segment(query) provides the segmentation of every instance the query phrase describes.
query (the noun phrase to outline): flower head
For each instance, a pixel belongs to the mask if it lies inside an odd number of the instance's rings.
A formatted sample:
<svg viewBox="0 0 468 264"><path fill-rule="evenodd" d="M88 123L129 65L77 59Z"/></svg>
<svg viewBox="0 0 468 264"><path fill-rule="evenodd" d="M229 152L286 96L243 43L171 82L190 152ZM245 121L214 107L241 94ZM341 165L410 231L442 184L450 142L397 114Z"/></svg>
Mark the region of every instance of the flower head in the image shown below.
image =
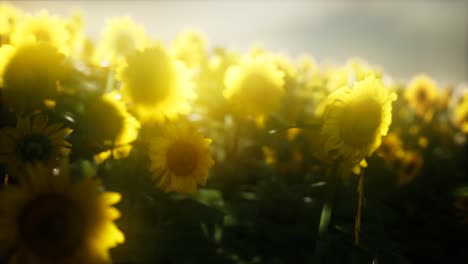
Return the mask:
<svg viewBox="0 0 468 264"><path fill-rule="evenodd" d="M196 68L201 66L202 62L207 59L206 50L206 38L202 32L193 29L191 30L183 31L176 37L172 44L172 52L175 58L182 61L190 68Z"/></svg>
<svg viewBox="0 0 468 264"><path fill-rule="evenodd" d="M69 36L65 26L66 25L64 20L56 16L50 16L46 10L41 10L38 14L25 16L25 19L20 22L12 36L12 43L15 45L30 41L34 41L40 43L46 43L52 45L64 54L68 54L69 50L68 39L69 41Z"/></svg>
<svg viewBox="0 0 468 264"><path fill-rule="evenodd" d="M3 88L4 103L8 106L19 112L28 112L43 108L45 100L53 100L57 94L57 84L63 77L65 73L63 66L64 56L48 43L27 42L15 47L9 45L5 45L0 48L0 53L3 57L0 57L0 84Z"/></svg>
<svg viewBox="0 0 468 264"><path fill-rule="evenodd" d="M281 97L284 92L284 73L278 69L272 59L265 55L252 55L245 58L240 64L232 66L228 69L225 75L225 89L223 92L224 97L232 104L235 110L247 115L260 116L267 114L278 109Z"/></svg>
<svg viewBox="0 0 468 264"><path fill-rule="evenodd" d="M187 193L194 192L199 184L204 185L207 179L209 167L214 163L210 155L210 151L209 146L212 140L203 137L199 132L185 125L180 126L171 124L167 124L162 133L150 139L149 146L149 157L151 161L150 170L153 174L155 180L160 188L167 192L174 191L182 193Z"/></svg>
<svg viewBox="0 0 468 264"><path fill-rule="evenodd" d="M194 98L193 85L188 72L183 63L174 60L167 51L160 43L140 51L135 51L128 55L124 64L117 73L117 79L122 82L122 93L123 99L131 104L130 106L136 113L136 115L140 121L155 120L161 121L167 118L175 118L179 114L186 114L190 109L189 100Z"/></svg>
<svg viewBox="0 0 468 264"><path fill-rule="evenodd" d="M437 99L438 93L437 83L428 76L426 75L419 75L414 77L410 83L405 91L404 98L409 102L409 106L413 109L418 116L423 117L429 112L434 105Z"/></svg>
<svg viewBox="0 0 468 264"><path fill-rule="evenodd" d="M3 37L10 37L10 35L16 28L16 27L22 16L22 12L9 3L2 2L1 4L0 2L0 38Z"/></svg>
<svg viewBox="0 0 468 264"><path fill-rule="evenodd" d="M111 263L109 249L124 241L124 236L112 221L119 217L119 213L112 205L120 201L120 193L101 192L99 183L89 178L78 182L74 184L70 183L67 168L62 168L57 175L50 170L41 166L29 166L27 174L21 176L19 185L9 185L0 190L0 255L12 254L8 263Z"/></svg>
<svg viewBox="0 0 468 264"><path fill-rule="evenodd" d="M99 161L106 159L111 155L117 159L126 157L132 149L131 143L137 138L139 125L135 118L127 112L125 104L119 99L120 95L114 92L94 98L85 103L83 115L78 118L76 122L92 136L87 136L92 139L92 143L110 149L98 154L95 158Z"/></svg>
<svg viewBox="0 0 468 264"><path fill-rule="evenodd" d="M381 144L381 136L386 135L392 120L391 109L392 111L392 101L396 100L396 96L383 86L382 82L374 77L370 76L363 80L356 83L353 88L345 87L337 90L328 97L328 102L324 114L324 123L322 129L322 133L326 139L325 146L327 152L336 158L356 164L364 158L371 155Z"/></svg>
<svg viewBox="0 0 468 264"><path fill-rule="evenodd" d="M140 50L146 47L148 40L144 27L136 23L128 16L122 17L115 17L107 20L100 39L96 52L96 60L99 64L106 63L110 63L114 65L117 65L123 61L126 55L135 50Z"/></svg>
<svg viewBox="0 0 468 264"><path fill-rule="evenodd" d="M21 174L25 169L26 165L30 165L36 163L40 163L44 166L51 169L59 165L59 160L65 157L70 151L71 146L64 138L70 134L72 130L68 128L63 128L61 124L55 124L49 125L45 116L40 115L34 117L30 116L22 117L18 115L16 127L12 128L7 127L0 129L0 141L2 148L0 155L0 161L6 162L10 173L16 175Z"/></svg>

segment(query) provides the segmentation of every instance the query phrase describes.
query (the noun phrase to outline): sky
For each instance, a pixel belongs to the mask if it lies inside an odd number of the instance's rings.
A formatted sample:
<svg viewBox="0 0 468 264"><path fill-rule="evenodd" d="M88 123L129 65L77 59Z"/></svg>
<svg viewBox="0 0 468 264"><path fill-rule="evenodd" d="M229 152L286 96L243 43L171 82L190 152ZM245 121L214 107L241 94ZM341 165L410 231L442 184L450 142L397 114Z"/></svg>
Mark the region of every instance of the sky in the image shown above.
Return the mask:
<svg viewBox="0 0 468 264"><path fill-rule="evenodd" d="M114 1L8 1L27 12L35 12L45 8L52 14L67 16L73 8L80 8L86 16L86 32L97 40L107 18L116 16L129 15L137 22L143 24L148 33L154 38L162 40L168 43L183 29L196 28L204 32L211 46L224 46L246 52L252 45L257 43L274 52L282 52L294 58L305 53L312 55L320 62L329 61L340 65L353 56L363 58L373 65L378 65L391 75L399 79L406 80L419 73L428 73L441 83L452 84L468 81L468 0L443 0L345 1L292 0L286 1L274 0L238 1L216 0Z"/></svg>

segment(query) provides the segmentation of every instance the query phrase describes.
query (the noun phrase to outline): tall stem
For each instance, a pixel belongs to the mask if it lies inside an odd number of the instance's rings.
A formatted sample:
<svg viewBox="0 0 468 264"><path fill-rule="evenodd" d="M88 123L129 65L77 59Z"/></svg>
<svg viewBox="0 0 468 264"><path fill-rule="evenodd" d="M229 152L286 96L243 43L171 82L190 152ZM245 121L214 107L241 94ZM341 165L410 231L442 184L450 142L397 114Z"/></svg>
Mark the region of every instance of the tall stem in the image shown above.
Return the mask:
<svg viewBox="0 0 468 264"><path fill-rule="evenodd" d="M362 169L362 170L359 177L357 189L357 204L355 218L355 225L354 229L355 237L355 245L358 246L359 244L359 238L361 222L362 206L363 201L364 181L364 169Z"/></svg>

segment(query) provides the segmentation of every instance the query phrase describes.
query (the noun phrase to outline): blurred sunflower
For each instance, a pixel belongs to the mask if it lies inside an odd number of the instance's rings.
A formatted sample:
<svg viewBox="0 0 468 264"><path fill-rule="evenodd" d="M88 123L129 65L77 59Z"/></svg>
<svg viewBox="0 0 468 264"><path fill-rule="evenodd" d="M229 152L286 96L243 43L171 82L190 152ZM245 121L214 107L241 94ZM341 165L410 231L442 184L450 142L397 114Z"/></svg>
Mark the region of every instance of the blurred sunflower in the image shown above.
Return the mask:
<svg viewBox="0 0 468 264"><path fill-rule="evenodd" d="M139 125L135 118L127 112L126 106L120 99L120 95L116 93L109 93L93 99L86 103L84 109L84 115L76 121L97 141L96 143L109 150L100 153L95 156L96 161L102 161L106 159L111 155L117 159L127 157L133 147L130 143L137 139Z"/></svg>
<svg viewBox="0 0 468 264"><path fill-rule="evenodd" d="M60 159L68 155L71 146L64 138L70 134L72 130L68 128L63 128L62 124L56 124L48 125L47 119L44 115L39 115L34 117L30 116L23 117L17 116L17 123L15 128L7 127L0 129L0 141L2 148L0 155L0 160L7 163L9 171L13 174L18 174L24 171L26 165L38 162L50 169L58 165Z"/></svg>
<svg viewBox="0 0 468 264"><path fill-rule="evenodd" d="M13 31L15 30L18 23L22 17L22 12L9 3L3 2L1 3L0 4L0 45L9 42L9 39Z"/></svg>
<svg viewBox="0 0 468 264"><path fill-rule="evenodd" d="M43 108L46 100L53 100L57 94L57 84L64 76L65 71L63 65L64 55L58 52L56 48L46 43L40 43L28 42L14 47L9 45L5 45L0 48L0 53L3 57L0 57L0 84L3 88L4 103L18 112L27 112Z"/></svg>
<svg viewBox="0 0 468 264"><path fill-rule="evenodd" d="M135 23L128 15L123 17L115 17L107 20L102 32L100 41L98 43L95 56L95 61L100 65L109 63L115 66L118 66L128 54L135 50L140 50L146 47L148 40L145 30L143 26Z"/></svg>
<svg viewBox="0 0 468 264"><path fill-rule="evenodd" d="M69 53L69 47L68 43L69 39L69 35L66 29L66 25L64 20L56 16L52 16L48 14L47 10L41 10L37 15L28 15L22 20L21 20L13 34L11 42L15 45L30 41L31 40L40 43L47 43L57 48L61 52L65 54Z"/></svg>
<svg viewBox="0 0 468 264"><path fill-rule="evenodd" d="M206 48L207 44L206 38L203 33L195 29L191 29L182 32L178 34L172 43L171 48L174 58L183 61L189 68L193 69L201 66L207 59Z"/></svg>
<svg viewBox="0 0 468 264"><path fill-rule="evenodd" d="M462 133L468 134L468 92L466 92L460 99L453 113L453 117L452 118L455 125L456 126L461 129Z"/></svg>
<svg viewBox="0 0 468 264"><path fill-rule="evenodd" d="M381 144L381 136L386 135L392 120L392 101L396 100L396 94L392 93L384 86L380 80L372 76L370 76L365 79L356 83L353 88L345 87L341 88L329 95L328 100L323 119L324 123L322 129L322 134L325 139L325 148L328 154L345 162L349 162L355 164L359 162L364 158L371 155Z"/></svg>
<svg viewBox="0 0 468 264"><path fill-rule="evenodd" d="M366 61L356 58L354 58L347 61L345 65L341 67L330 67L325 71L325 75L327 80L326 86L328 91L332 92L344 86L352 86L356 82L364 80L367 76L371 75L376 77L380 79L382 75L381 70L377 67L369 65Z"/></svg>
<svg viewBox="0 0 468 264"><path fill-rule="evenodd" d="M430 119L433 108L438 96L438 89L435 81L428 76L423 74L414 77L409 84L405 91L404 96L408 102L410 107L414 110L417 115L428 120Z"/></svg>
<svg viewBox="0 0 468 264"><path fill-rule="evenodd" d="M284 92L284 73L278 69L272 58L265 55L252 55L244 58L238 65L231 66L226 72L224 81L225 87L223 94L226 99L232 104L235 111L248 115L257 116L262 116L278 109L281 98Z"/></svg>
<svg viewBox="0 0 468 264"><path fill-rule="evenodd" d="M423 158L420 153L413 151L407 151L400 159L400 163L398 167L398 171L396 177L396 183L400 186L406 185L411 182L414 178L420 174L423 164Z"/></svg>
<svg viewBox="0 0 468 264"><path fill-rule="evenodd" d="M83 14L80 10L76 9L77 10L73 10L69 18L65 22L65 28L69 36L67 44L70 50L70 55L75 55L83 52L84 47L84 41L85 37L83 32L84 24L84 18Z"/></svg>
<svg viewBox="0 0 468 264"><path fill-rule="evenodd" d="M400 138L395 132L391 132L386 136L382 138L382 143L380 147L379 147L377 151L377 155L381 157L386 161L391 163L397 159L401 158L405 153L403 147L403 143Z"/></svg>
<svg viewBox="0 0 468 264"><path fill-rule="evenodd" d="M203 186L206 182L209 168L214 164L210 154L210 147L211 139L204 138L199 132L186 126L178 126L171 124L167 124L163 129L161 135L153 137L149 143L149 157L151 161L150 169L156 182L161 189L167 192L173 191L181 193L189 193L194 192L199 184Z"/></svg>
<svg viewBox="0 0 468 264"><path fill-rule="evenodd" d="M99 182L88 178L71 185L67 168L61 169L58 175L50 170L40 166L28 166L28 173L19 179L20 185L10 185L0 190L0 255L9 255L8 263L110 263L111 259L108 250L120 243L124 242L124 235L113 222L120 215L119 211L111 206L120 200L120 193L102 192Z"/></svg>
<svg viewBox="0 0 468 264"><path fill-rule="evenodd" d="M134 51L126 57L126 63L118 69L116 78L122 82L121 86L123 99L131 104L130 107L134 110L139 120L143 122L153 119L154 120L161 121L166 118L173 119L179 114L185 114L189 112L190 108L189 100L194 98L193 85L188 71L183 63L174 60L167 51L162 44L156 44L141 51Z"/></svg>

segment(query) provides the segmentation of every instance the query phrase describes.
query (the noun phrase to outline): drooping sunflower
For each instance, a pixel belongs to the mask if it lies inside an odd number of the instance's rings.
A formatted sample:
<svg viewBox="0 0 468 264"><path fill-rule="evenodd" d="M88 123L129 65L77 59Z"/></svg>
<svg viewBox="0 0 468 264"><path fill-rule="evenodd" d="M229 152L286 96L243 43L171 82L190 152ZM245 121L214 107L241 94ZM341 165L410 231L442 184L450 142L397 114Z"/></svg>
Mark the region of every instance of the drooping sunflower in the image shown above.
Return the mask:
<svg viewBox="0 0 468 264"><path fill-rule="evenodd" d="M131 143L137 138L139 125L137 120L127 111L125 104L121 101L119 93L113 92L92 99L85 103L83 115L77 119L77 123L92 136L85 136L93 141L92 144L99 145L105 148L110 149L96 155L95 158L98 161L102 161L111 155L117 159L127 157L132 148Z"/></svg>
<svg viewBox="0 0 468 264"><path fill-rule="evenodd" d="M436 102L438 95L438 90L436 82L427 75L422 74L414 77L409 84L405 91L404 97L408 101L409 105L415 112L419 116L425 118L426 114L430 113Z"/></svg>
<svg viewBox="0 0 468 264"><path fill-rule="evenodd" d="M108 250L124 242L124 235L113 222L121 214L112 205L118 202L121 197L119 193L107 192L102 192L99 182L88 178L72 184L69 179L67 168L53 171L37 164L28 168L27 173L19 179L19 185L8 185L0 190L0 255L8 257L8 263L97 263L111 263L111 258Z"/></svg>
<svg viewBox="0 0 468 264"><path fill-rule="evenodd" d="M172 124L166 124L161 134L150 139L148 155L151 161L150 170L153 174L153 178L161 189L167 192L175 191L181 193L190 193L195 191L198 185L205 185L207 178L209 169L214 163L211 157L209 146L212 139L205 138L198 132L192 128L185 125L180 126Z"/></svg>
<svg viewBox="0 0 468 264"><path fill-rule="evenodd" d="M66 29L66 25L65 21L59 17L50 15L48 14L47 10L41 10L40 12L34 15L27 15L18 25L12 36L11 42L15 45L21 44L32 40L41 43L46 43L52 45L64 54L68 54L69 50L68 40L69 42L69 35Z"/></svg>
<svg viewBox="0 0 468 264"><path fill-rule="evenodd" d="M258 117L269 113L278 109L281 98L284 92L284 73L279 69L271 58L266 55L258 54L245 57L240 64L232 66L226 72L224 81L225 87L223 93L224 97L228 100L236 111L244 114Z"/></svg>
<svg viewBox="0 0 468 264"><path fill-rule="evenodd" d="M180 114L185 114L189 112L190 108L189 100L194 99L195 95L189 73L184 64L173 59L162 44L156 44L141 51L134 51L127 56L125 64L117 71L116 79L122 82L121 90L123 99L130 103L130 107L135 112L138 119L143 122L150 120L156 120L161 121L167 118L172 119L176 117Z"/></svg>
<svg viewBox="0 0 468 264"><path fill-rule="evenodd" d="M0 3L0 45L9 42L9 39L12 33L15 29L18 23L22 17L22 12L12 5L8 3L4 2Z"/></svg>
<svg viewBox="0 0 468 264"><path fill-rule="evenodd" d="M392 101L396 100L397 96L386 88L379 79L370 76L365 79L356 83L353 88L345 87L341 88L329 95L328 100L323 119L322 134L325 139L325 150L334 158L339 159L344 162L348 162L355 164L359 162L364 158L371 155L381 144L381 136L386 135L392 120Z"/></svg>
<svg viewBox="0 0 468 264"><path fill-rule="evenodd" d="M27 117L18 116L16 127L7 127L0 129L0 141L2 148L0 151L0 161L6 162L9 172L16 175L23 173L27 164L40 163L48 168L53 168L59 165L60 160L68 155L71 146L64 138L70 134L72 130L68 128L63 128L62 124L53 124L49 125L46 117L42 115L36 116L25 116Z"/></svg>
<svg viewBox="0 0 468 264"><path fill-rule="evenodd" d="M0 49L0 55L0 85L3 89L4 104L18 112L29 112L43 108L46 100L53 100L56 96L58 92L57 87L58 82L63 78L65 73L63 65L64 55L58 52L56 48L47 43L38 43L31 41L17 46L4 45Z"/></svg>
<svg viewBox="0 0 468 264"><path fill-rule="evenodd" d="M101 37L98 43L95 56L95 60L98 64L103 65L109 64L117 66L123 61L126 55L135 50L140 50L146 47L148 43L147 35L143 26L134 22L128 15L123 17L115 17L107 20L102 32Z"/></svg>

